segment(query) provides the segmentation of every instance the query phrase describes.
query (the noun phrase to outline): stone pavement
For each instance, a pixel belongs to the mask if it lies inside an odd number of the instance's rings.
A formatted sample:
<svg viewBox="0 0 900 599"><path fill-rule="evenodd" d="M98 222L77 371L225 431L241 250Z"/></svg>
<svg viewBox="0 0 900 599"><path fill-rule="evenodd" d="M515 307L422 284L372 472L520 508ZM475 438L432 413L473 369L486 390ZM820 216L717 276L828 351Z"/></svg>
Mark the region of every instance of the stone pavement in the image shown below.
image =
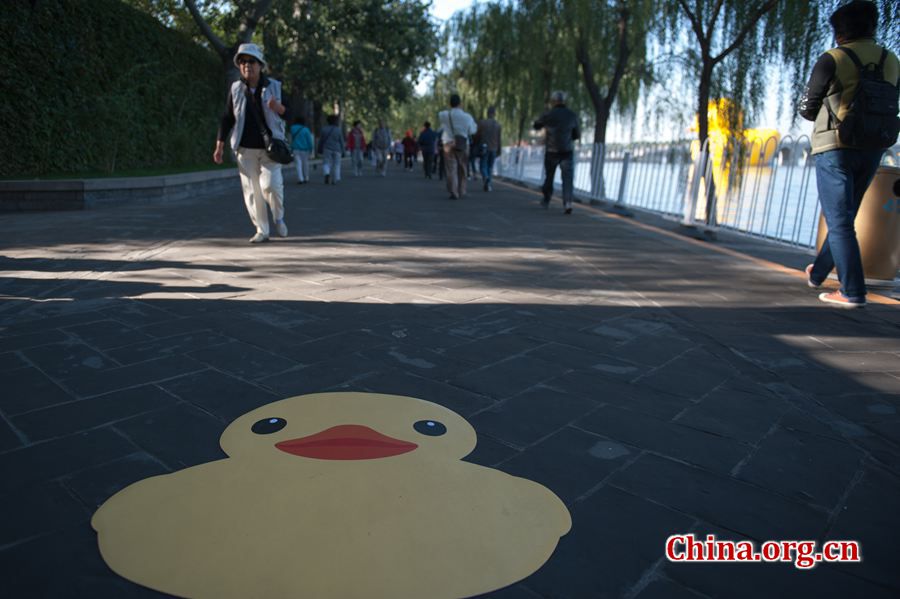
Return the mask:
<svg viewBox="0 0 900 599"><path fill-rule="evenodd" d="M111 573L100 558L89 519L99 503L134 481L223 457L217 438L230 420L266 402L311 391L356 390L408 395L442 403L466 417L478 431L479 445L468 460L541 482L567 502L574 525L545 567L515 586L490 594L498 598L572 597L897 597L900 589L896 541L900 528L900 308L887 303L849 312L821 305L798 271L787 271L646 226L579 205L567 218L556 199L549 213L539 209L534 192L501 183L488 195L476 183L465 200L449 201L441 183L395 169L386 177L347 178L338 186L285 184L289 238L254 247L237 180L231 192L178 204L146 204L78 212L0 215L0 485L0 568L6 597L160 597ZM687 532L735 540L852 539L862 542L863 563L821 564L807 572L786 564L674 564L663 557L667 536ZM741 249L779 254L793 268L807 263L804 255L740 239Z"/></svg>

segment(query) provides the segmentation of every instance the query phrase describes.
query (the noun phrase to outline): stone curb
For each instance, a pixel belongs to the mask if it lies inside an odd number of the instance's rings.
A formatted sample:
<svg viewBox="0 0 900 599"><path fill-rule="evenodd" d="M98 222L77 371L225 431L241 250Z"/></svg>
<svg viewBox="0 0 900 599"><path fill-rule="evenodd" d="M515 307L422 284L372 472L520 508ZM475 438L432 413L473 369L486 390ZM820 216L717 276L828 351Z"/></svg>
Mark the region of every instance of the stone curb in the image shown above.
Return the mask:
<svg viewBox="0 0 900 599"><path fill-rule="evenodd" d="M203 171L158 176L98 179L34 180L0 181L0 211L78 210L104 204L139 201L164 200L179 200L192 195L222 190L222 186L232 184L237 176L237 168L223 170Z"/></svg>

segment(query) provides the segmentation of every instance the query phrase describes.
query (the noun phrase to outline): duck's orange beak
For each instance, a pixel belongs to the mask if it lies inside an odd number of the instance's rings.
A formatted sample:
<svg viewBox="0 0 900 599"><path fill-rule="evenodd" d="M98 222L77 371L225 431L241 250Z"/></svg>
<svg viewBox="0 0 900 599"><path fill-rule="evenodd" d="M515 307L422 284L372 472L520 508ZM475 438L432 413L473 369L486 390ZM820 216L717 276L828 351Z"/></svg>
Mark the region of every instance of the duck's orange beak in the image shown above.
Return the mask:
<svg viewBox="0 0 900 599"><path fill-rule="evenodd" d="M417 444L393 438L382 434L368 427L360 425L338 425L309 436L278 442L275 446L282 451L294 455L316 459L335 460L355 460L374 459L394 456L409 452L417 448Z"/></svg>

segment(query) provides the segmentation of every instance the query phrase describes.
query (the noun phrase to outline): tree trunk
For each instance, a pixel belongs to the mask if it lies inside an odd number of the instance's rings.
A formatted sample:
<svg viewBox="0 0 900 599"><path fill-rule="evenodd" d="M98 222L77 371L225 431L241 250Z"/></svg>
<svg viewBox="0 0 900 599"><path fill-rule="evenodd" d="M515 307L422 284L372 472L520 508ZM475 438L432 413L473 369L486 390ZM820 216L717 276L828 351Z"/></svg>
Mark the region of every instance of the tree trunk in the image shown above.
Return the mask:
<svg viewBox="0 0 900 599"><path fill-rule="evenodd" d="M304 88L300 81L293 79L291 83L289 99L289 104L294 117L302 117L305 121L307 127L313 130L313 108L312 101L306 98Z"/></svg>
<svg viewBox="0 0 900 599"><path fill-rule="evenodd" d="M618 42L616 61L606 95L602 97L593 70L593 65L587 47L586 36L579 27L579 38L576 44L576 59L581 66L584 82L595 111L594 144L602 144L602 151L605 151L605 140L608 122L618 89L625 72L628 59L631 51L627 42L627 29L630 13L623 0L618 2L617 38ZM602 170L603 160L591 162L591 168L599 167L601 171L599 175L592 170L591 175L592 186L597 185L591 191L592 195L605 199L605 182Z"/></svg>
<svg viewBox="0 0 900 599"><path fill-rule="evenodd" d="M523 139L527 117L528 116L523 114L520 118L519 121L518 133L516 146L519 147Z"/></svg>
<svg viewBox="0 0 900 599"><path fill-rule="evenodd" d="M707 161L711 160L711 149L707 142L706 149L706 153L703 152L704 142L708 141L709 135L709 122L708 109L710 97L712 73L714 64L712 60L708 55L704 55L698 92L698 137L700 145L700 157L706 156ZM704 220L708 226L716 226L716 210L717 194L713 176L710 168L710 176L706 183L707 189ZM698 171L695 176L705 175L707 163L701 160Z"/></svg>
<svg viewBox="0 0 900 599"><path fill-rule="evenodd" d="M719 0L713 5L705 33L702 11L702 4L697 0L692 11L686 0L676 0L690 23L699 45L702 64L698 94L698 137L701 147L709 138L708 108L713 67L739 47L750 33L754 31L757 24L763 16L774 8L778 0L765 0L746 20L732 42L716 56L712 56L712 42L715 37L713 32L724 2ZM708 184L705 221L710 225L716 224L716 192L714 183L711 179ZM705 170L705 163L699 166ZM695 177L699 177L701 173L695 173Z"/></svg>
<svg viewBox="0 0 900 599"><path fill-rule="evenodd" d="M710 98L711 82L713 66L711 61L704 55L704 63L701 71L701 75L698 90L698 136L701 146L708 139L709 131L708 106Z"/></svg>
<svg viewBox="0 0 900 599"><path fill-rule="evenodd" d="M233 51L229 50L227 53L220 55L222 60L225 77L226 95L231 86L231 84L240 78L240 74L238 69L233 62Z"/></svg>
<svg viewBox="0 0 900 599"><path fill-rule="evenodd" d="M313 118L312 122L308 124L309 128L314 132L314 137L317 139L322 128L324 120L324 116L322 104L318 101L314 101L313 108Z"/></svg>

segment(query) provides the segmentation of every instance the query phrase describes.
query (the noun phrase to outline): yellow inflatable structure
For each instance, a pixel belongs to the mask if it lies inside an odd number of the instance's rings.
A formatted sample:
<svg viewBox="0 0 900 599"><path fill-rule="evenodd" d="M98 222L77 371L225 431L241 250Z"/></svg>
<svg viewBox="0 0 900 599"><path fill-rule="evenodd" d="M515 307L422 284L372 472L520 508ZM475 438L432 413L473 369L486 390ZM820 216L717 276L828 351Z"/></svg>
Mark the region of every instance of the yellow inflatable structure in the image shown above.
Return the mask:
<svg viewBox="0 0 900 599"><path fill-rule="evenodd" d="M770 165L779 146L780 136L777 130L766 128L743 129L743 115L740 111L732 120L733 111L738 110L730 99L723 98L708 102L708 149L712 166L712 175L716 190L725 190L727 185L731 180L732 167L739 161L743 167L753 167ZM691 143L691 159L696 163L700 150L699 139ZM704 212L706 184L701 187L701 197L697 204L698 215ZM690 130L694 132L699 130L698 118L696 117ZM719 202L717 212L721 213L726 207ZM740 134L735 133L742 130Z"/></svg>
<svg viewBox="0 0 900 599"><path fill-rule="evenodd" d="M732 111L736 110L732 101L724 98L716 100L711 100L708 105L708 129L709 149L715 170L721 170L727 144L731 142L738 142L742 144L746 152L750 152L748 166L756 166L769 164L773 158L780 140L780 136L777 130L766 128L743 129L741 136L735 135L735 130L741 130L743 122L743 114L739 113L735 119L737 126L732 128L730 121ZM692 145L692 157L696 159L699 149L699 142L695 141ZM696 117L690 131L695 132L699 130L698 118Z"/></svg>

